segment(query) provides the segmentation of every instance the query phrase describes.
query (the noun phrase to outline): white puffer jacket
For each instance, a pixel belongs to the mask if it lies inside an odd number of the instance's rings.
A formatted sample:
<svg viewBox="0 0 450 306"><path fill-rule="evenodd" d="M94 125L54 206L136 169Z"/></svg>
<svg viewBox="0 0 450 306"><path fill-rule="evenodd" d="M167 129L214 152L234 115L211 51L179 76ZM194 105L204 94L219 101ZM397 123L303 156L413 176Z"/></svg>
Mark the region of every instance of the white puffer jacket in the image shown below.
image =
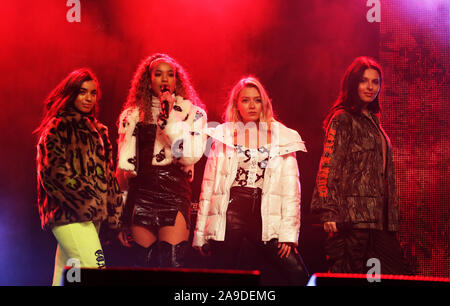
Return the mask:
<svg viewBox="0 0 450 306"><path fill-rule="evenodd" d="M262 241L269 241L275 237L281 242L287 242L298 243L300 223L300 189L299 174L295 151L306 151L305 145L298 133L278 122L274 122L271 126L272 132L269 159L265 173L262 195L261 209L262 223ZM208 133L214 140L205 168L196 227L193 240L193 246L201 247L209 240L223 241L225 237L226 216L231 186L235 178L238 165L238 157L235 149L232 123L224 123Z"/></svg>

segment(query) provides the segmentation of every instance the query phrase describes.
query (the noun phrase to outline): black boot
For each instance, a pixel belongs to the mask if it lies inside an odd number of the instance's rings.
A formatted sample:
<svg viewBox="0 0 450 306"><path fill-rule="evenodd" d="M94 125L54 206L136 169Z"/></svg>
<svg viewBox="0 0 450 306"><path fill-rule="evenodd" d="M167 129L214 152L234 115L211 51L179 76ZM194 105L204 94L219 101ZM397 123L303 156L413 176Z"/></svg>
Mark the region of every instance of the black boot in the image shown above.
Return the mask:
<svg viewBox="0 0 450 306"><path fill-rule="evenodd" d="M134 262L132 264L136 267L141 267L145 268L150 267L156 267L157 263L157 243L153 243L151 246L146 248L136 243L134 243L130 251L132 252L132 257L134 258Z"/></svg>
<svg viewBox="0 0 450 306"><path fill-rule="evenodd" d="M189 249L189 241L183 241L177 244L178 245L173 245L169 243L164 241L158 242L159 264L160 268L181 268L186 266L187 253Z"/></svg>

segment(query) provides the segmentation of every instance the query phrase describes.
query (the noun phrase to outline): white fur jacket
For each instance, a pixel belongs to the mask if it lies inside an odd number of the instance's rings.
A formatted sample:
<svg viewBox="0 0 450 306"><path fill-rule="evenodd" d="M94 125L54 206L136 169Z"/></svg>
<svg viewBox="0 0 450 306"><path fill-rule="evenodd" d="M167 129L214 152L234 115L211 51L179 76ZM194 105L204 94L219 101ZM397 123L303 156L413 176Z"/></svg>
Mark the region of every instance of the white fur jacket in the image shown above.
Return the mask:
<svg viewBox="0 0 450 306"><path fill-rule="evenodd" d="M184 172L187 173L192 181L194 165L203 155L206 144L207 136L204 132L206 129L207 119L206 112L201 108L184 99L180 96L176 96L174 106L166 118L162 116L158 116L157 128L152 165L157 165L161 166L173 163L179 163ZM118 170L127 172L126 177L137 175L136 170L136 137L134 132L138 122L142 120L143 115L137 107L125 109L120 115L118 132L119 136L118 143Z"/></svg>

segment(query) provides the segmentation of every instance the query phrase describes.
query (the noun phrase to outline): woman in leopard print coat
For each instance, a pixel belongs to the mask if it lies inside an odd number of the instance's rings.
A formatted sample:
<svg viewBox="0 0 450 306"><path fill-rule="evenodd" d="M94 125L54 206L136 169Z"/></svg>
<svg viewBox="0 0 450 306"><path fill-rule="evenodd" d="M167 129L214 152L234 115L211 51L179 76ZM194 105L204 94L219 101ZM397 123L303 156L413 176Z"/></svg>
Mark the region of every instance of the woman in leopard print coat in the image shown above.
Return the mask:
<svg viewBox="0 0 450 306"><path fill-rule="evenodd" d="M105 262L98 234L99 226L104 220L113 229L119 228L122 205L122 197L115 175L112 154L112 147L109 140L107 128L96 119L96 112L100 90L98 81L94 74L87 69L83 68L72 72L52 91L46 100L46 114L39 127L36 131L39 135L37 150L38 205L42 228L52 230L58 242L53 283L57 286L61 281L62 268L66 265L78 264L82 267L105 267Z"/></svg>

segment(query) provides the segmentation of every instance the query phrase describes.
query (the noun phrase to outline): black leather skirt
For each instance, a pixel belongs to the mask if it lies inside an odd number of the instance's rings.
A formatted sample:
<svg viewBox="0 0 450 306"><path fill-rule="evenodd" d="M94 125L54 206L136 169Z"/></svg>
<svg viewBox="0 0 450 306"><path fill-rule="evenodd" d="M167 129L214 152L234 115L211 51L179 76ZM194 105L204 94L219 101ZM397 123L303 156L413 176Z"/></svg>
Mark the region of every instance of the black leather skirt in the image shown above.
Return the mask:
<svg viewBox="0 0 450 306"><path fill-rule="evenodd" d="M172 164L165 166L153 166L147 171L130 180L130 185L126 207L126 223L145 227L150 230L154 231L161 227L174 225L177 214L180 211L184 217L188 230L190 226L189 210L191 201L191 187L187 176L177 165Z"/></svg>

